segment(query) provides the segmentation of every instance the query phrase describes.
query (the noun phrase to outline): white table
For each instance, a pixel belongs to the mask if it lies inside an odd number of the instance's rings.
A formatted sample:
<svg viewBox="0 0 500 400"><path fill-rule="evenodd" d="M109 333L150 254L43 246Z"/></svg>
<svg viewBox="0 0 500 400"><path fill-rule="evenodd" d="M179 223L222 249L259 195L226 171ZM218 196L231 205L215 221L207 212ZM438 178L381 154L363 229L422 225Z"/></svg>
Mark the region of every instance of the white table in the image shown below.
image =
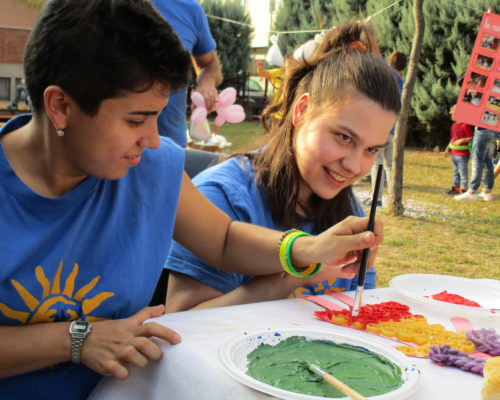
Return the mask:
<svg viewBox="0 0 500 400"><path fill-rule="evenodd" d="M132 368L130 377L125 382L112 378L104 378L89 398L93 400L159 399L184 400L243 400L270 399L270 396L254 390L238 382L224 371L219 361L218 352L221 345L235 334L241 334L250 330L271 327L292 327L300 326L325 328L345 332L353 332L350 328L333 325L315 318L314 311L323 310L319 306L303 299L289 299L205 310L182 312L161 316L154 320L177 331L182 337L182 343L175 345L163 344L164 356L159 362L150 362L146 368ZM441 367L426 359L411 359L421 371L418 388L410 399L417 400L479 400L483 380L480 376L450 367ZM412 313L425 315L430 323L441 323L446 329L455 330L449 318L453 317L437 310L431 310L409 300L390 288L365 290L363 297L364 303L377 303L392 300L409 305ZM474 328L493 327L500 333L500 313L489 317L469 318ZM374 340L393 345L393 342L365 333ZM324 299L342 304L326 294ZM348 295L353 296L352 291Z"/></svg>

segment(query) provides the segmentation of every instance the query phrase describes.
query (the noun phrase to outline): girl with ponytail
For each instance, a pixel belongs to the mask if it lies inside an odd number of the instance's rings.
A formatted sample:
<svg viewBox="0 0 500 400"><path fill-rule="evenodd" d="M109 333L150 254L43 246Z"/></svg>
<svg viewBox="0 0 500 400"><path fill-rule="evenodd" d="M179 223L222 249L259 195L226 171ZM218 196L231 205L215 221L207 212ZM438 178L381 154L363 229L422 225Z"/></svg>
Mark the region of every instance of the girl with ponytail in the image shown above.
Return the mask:
<svg viewBox="0 0 500 400"><path fill-rule="evenodd" d="M230 159L199 174L193 181L200 191L233 219L252 223L273 229L287 230L296 228L309 233L318 234L354 215L365 216L350 187L370 171L379 150L383 148L400 108L400 96L398 86L390 68L380 56L371 26L360 21L344 24L328 32L319 47L308 60L294 60L288 67L282 87L283 92L264 111L261 119L265 132L265 143L256 150L233 155ZM297 294L322 294L327 289L352 290L356 288L355 269L350 266L339 268L336 275L321 273L307 279L277 274L257 277L223 271L212 267L175 242L165 266L170 271L166 307L167 312L278 299ZM373 268L367 272L365 288L375 288L375 272ZM278 120L271 115L281 115Z"/></svg>

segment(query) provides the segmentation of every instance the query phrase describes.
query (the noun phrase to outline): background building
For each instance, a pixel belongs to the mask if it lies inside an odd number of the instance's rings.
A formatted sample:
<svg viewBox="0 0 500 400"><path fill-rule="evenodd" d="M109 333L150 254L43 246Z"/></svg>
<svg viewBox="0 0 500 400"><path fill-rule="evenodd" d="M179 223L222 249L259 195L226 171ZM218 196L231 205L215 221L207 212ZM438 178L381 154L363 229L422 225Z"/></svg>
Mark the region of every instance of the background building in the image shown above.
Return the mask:
<svg viewBox="0 0 500 400"><path fill-rule="evenodd" d="M14 100L17 86L21 81L24 75L23 66L24 49L30 33L33 26L39 13L38 9L30 7L24 3L17 0L0 0L0 103L0 108L6 108Z"/></svg>

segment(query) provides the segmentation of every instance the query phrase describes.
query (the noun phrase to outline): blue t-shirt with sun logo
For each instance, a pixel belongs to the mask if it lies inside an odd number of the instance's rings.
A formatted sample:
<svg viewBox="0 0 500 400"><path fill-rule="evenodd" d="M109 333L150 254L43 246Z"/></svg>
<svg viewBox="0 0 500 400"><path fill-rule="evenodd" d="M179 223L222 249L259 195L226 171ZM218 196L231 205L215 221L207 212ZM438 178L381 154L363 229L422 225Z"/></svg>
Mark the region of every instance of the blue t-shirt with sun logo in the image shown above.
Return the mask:
<svg viewBox="0 0 500 400"><path fill-rule="evenodd" d="M154 151L146 148L137 167L131 168L123 178L116 180L105 180L89 177L60 198L48 198L38 195L17 177L0 146L0 325L21 325L73 320L78 318L89 321L126 318L148 305L169 251L183 172L184 152L169 139L163 137L160 148ZM28 398L73 399L86 398L101 376L84 366L67 363L0 380L0 398L17 399ZM14 118L0 129L0 136L25 125L32 116L26 115Z"/></svg>

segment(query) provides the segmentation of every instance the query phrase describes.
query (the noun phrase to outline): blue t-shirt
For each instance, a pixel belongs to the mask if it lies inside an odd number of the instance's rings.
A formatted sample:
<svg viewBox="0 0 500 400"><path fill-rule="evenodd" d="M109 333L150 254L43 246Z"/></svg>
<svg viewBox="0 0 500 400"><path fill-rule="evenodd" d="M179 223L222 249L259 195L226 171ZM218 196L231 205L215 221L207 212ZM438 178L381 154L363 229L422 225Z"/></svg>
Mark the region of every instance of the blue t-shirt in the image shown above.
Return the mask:
<svg viewBox="0 0 500 400"><path fill-rule="evenodd" d="M183 43L186 50L191 54L195 56L207 54L216 49L216 44L210 33L207 18L201 5L195 0L151 0L152 3L163 16L168 21ZM167 106L158 117L158 127L160 135L170 137L178 144L183 147L187 147L187 140L186 131L187 129L186 120L187 94L185 89L180 89L176 92L170 94Z"/></svg>
<svg viewBox="0 0 500 400"><path fill-rule="evenodd" d="M125 318L148 306L170 248L183 171L184 157L183 151L169 139L163 137L160 148L154 151L146 148L138 166L131 168L123 178L116 180L105 180L89 177L60 198L48 198L35 193L16 176L0 145L0 325L19 325L72 320L80 318L89 321ZM18 399L29 398L44 399L82 399L87 397L102 376L84 366L66 363L0 380L0 398ZM26 115L14 118L0 129L0 136L25 125L32 116Z"/></svg>
<svg viewBox="0 0 500 400"><path fill-rule="evenodd" d="M232 220L241 221L277 230L286 230L273 220L268 204L265 193L254 184L254 176L249 159L245 158L245 163L243 167L240 157L235 157L202 172L194 178L193 182L202 193L215 205L230 216ZM209 265L179 244L174 241L165 268L187 275L206 285L210 286L224 293L228 293L253 278L253 276L234 273L215 268ZM357 285L357 277L351 280L345 279L339 279L322 282L316 285L296 289L293 294L323 294L326 289L341 288L348 290L355 290ZM375 288L375 269L373 268L366 272L365 288ZM366 216L358 202L354 205L355 215ZM313 224L296 227L312 234Z"/></svg>

